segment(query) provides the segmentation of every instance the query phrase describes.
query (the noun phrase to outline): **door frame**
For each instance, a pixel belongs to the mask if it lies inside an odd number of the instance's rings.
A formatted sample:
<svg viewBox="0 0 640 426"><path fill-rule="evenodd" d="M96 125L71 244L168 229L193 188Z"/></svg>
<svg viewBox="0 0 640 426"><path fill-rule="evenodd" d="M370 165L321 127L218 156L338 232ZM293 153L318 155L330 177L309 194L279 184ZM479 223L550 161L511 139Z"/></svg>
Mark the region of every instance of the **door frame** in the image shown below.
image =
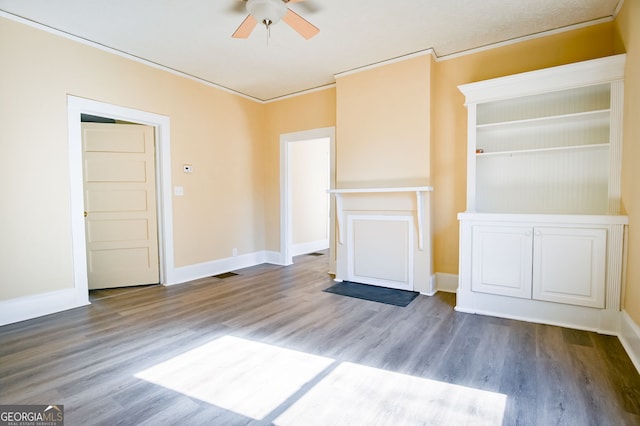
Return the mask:
<svg viewBox="0 0 640 426"><path fill-rule="evenodd" d="M336 179L335 168L335 127L327 127L309 130L283 134L280 135L280 263L283 265L289 265L293 263L293 258L291 253L292 237L292 208L290 176L290 144L292 143L325 138L329 139L330 158L329 163L330 189L335 189ZM335 251L335 209L334 205L335 201L333 197L330 198L329 219L330 227L329 232L330 254L330 272L335 271L335 257L333 254Z"/></svg>
<svg viewBox="0 0 640 426"><path fill-rule="evenodd" d="M86 298L88 294L88 282L86 248L86 237L84 219L84 195L81 114L87 114L151 126L155 128L156 186L156 203L158 226L158 240L160 283L164 285L171 284L175 276L173 244L170 142L170 117L69 95L67 97L70 191L72 246L74 286L78 298Z"/></svg>

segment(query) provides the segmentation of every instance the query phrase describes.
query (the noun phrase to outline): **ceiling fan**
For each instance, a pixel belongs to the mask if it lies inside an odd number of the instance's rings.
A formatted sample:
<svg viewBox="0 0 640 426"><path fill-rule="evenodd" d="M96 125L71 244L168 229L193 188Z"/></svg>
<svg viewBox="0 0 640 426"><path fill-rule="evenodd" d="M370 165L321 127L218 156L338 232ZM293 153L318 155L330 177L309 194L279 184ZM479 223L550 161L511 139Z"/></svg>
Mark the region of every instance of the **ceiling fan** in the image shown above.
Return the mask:
<svg viewBox="0 0 640 426"><path fill-rule="evenodd" d="M233 38L248 38L257 24L258 23L264 24L269 35L271 25L277 24L281 19L303 37L309 39L316 35L320 30L305 19L287 7L287 3L297 3L305 0L237 0L246 2L246 8L249 14L232 35Z"/></svg>

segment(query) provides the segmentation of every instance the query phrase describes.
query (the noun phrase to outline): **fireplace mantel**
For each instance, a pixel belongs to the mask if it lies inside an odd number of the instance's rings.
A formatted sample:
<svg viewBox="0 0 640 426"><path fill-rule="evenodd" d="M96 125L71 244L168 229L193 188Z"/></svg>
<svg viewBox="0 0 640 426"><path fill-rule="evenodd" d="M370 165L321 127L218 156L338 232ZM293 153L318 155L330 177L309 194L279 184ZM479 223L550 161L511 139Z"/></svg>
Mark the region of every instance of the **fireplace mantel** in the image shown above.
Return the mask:
<svg viewBox="0 0 640 426"><path fill-rule="evenodd" d="M356 194L364 194L368 193L372 194L381 193L415 193L416 196L417 208L416 212L418 228L418 242L420 251L424 249L424 225L423 221L424 215L424 193L433 191L433 187L429 186L418 186L414 187L388 187L366 188L344 189L335 189L326 191L330 194L334 194L336 198L336 203L338 232L339 243L344 244L343 208L342 199L343 195Z"/></svg>

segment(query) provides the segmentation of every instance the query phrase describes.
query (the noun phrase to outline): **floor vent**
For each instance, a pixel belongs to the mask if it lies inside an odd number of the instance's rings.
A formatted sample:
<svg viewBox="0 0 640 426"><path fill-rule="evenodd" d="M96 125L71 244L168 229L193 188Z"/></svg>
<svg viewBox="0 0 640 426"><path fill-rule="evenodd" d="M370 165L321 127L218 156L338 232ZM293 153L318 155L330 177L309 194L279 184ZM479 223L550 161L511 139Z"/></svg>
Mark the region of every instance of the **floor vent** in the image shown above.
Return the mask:
<svg viewBox="0 0 640 426"><path fill-rule="evenodd" d="M222 279L223 279L231 277L238 275L237 273L231 272L228 272L224 273L212 276L215 278Z"/></svg>

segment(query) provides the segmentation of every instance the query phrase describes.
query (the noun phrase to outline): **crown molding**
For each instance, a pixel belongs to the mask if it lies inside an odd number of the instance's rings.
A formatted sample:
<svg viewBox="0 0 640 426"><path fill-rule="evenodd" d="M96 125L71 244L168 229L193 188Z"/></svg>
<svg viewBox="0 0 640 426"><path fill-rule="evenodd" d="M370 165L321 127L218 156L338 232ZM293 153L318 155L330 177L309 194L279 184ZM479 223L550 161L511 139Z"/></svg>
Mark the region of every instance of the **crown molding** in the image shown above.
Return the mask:
<svg viewBox="0 0 640 426"><path fill-rule="evenodd" d="M602 18L595 20L585 22L538 33L490 44L488 45L440 56L436 55L435 57L438 62L470 55L481 52L516 44L527 41L550 36L588 27L608 22L612 22L615 18L615 16L609 16L611 17Z"/></svg>
<svg viewBox="0 0 640 426"><path fill-rule="evenodd" d="M169 67L151 61L92 41L52 27L0 10L0 17L23 24L72 41L95 48L99 50L119 56L150 67L167 72L174 75L185 78L222 91L253 101L260 103L264 103L264 101L215 83Z"/></svg>
<svg viewBox="0 0 640 426"><path fill-rule="evenodd" d="M266 104L288 99L335 87L335 83L329 84L292 93L268 99L260 99L198 77L104 45L86 39L4 11L0 10L0 17L24 24L67 39L143 64L199 83L261 104ZM333 75L334 79L343 77L421 56L430 55L438 62L449 60L523 42L613 21L622 7L624 0L620 0L612 16L529 35L445 55L438 55L434 49L430 48L337 73Z"/></svg>
<svg viewBox="0 0 640 426"><path fill-rule="evenodd" d="M417 57L428 55L432 55L436 59L435 51L431 48L405 55L404 55L374 63L360 67L334 74L334 78L339 78L355 74L384 66L395 63L400 62Z"/></svg>
<svg viewBox="0 0 640 426"><path fill-rule="evenodd" d="M283 100L294 98L300 96L306 95L312 93L330 89L336 87L336 83L330 83L328 84L309 89L307 89L293 93L268 99L260 102L266 104L267 104Z"/></svg>

